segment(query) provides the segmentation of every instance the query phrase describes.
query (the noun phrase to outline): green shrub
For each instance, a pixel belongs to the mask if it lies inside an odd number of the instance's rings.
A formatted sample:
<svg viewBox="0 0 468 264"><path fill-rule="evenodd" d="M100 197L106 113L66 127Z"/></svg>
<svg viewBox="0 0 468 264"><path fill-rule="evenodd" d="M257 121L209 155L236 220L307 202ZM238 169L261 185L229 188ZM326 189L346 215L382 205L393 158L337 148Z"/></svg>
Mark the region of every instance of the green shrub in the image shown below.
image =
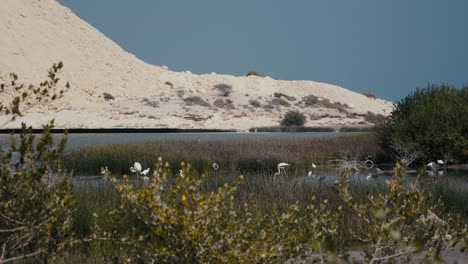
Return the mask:
<svg viewBox="0 0 468 264"><path fill-rule="evenodd" d="M304 126L306 117L301 113L297 111L291 111L287 112L280 124L283 126L289 127L290 126Z"/></svg>
<svg viewBox="0 0 468 264"><path fill-rule="evenodd" d="M18 137L12 136L10 148L5 150L0 149L0 263L6 263L22 261L33 258L38 262L46 263L49 256L53 256L73 243L72 229L73 225L72 216L76 203L72 197L72 186L69 174L64 171L61 161L66 141L66 136L56 145L51 132L54 122L44 125L42 135L36 138L31 129L22 124L22 131ZM27 89L23 84L17 84L18 77L15 73L10 75L12 79L9 83L1 83L0 97L7 96L5 102L11 97L12 101L9 105L4 106L0 104L0 115L5 115L12 119L18 116L22 116L36 104L44 105L61 97L64 91L57 84L59 80L58 76L59 70L64 66L61 62L53 65L49 72L48 79L37 86L30 85ZM70 88L67 82L66 89Z"/></svg>
<svg viewBox="0 0 468 264"><path fill-rule="evenodd" d="M405 152L412 151L421 161L432 161L438 159L442 159L446 161L454 160L453 161L463 162L468 161L468 87L459 90L452 86L446 85L430 85L423 89L418 89L400 101L389 117L378 129L379 137L384 147L389 150L395 152Z"/></svg>

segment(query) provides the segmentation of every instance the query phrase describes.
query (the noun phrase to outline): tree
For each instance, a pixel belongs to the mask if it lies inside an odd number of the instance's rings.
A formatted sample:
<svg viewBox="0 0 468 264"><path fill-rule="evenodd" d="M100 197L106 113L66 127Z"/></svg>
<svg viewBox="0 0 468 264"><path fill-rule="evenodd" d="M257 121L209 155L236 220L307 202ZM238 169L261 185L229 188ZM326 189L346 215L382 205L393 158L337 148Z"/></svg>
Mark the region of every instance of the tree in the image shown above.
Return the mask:
<svg viewBox="0 0 468 264"><path fill-rule="evenodd" d="M305 122L305 116L301 113L297 111L288 111L282 120L280 124L283 126L289 127L290 126L303 126Z"/></svg>
<svg viewBox="0 0 468 264"><path fill-rule="evenodd" d="M454 161L463 162L468 160L468 86L460 89L447 85L431 85L422 89L418 89L403 99L396 105L395 109L377 130L381 142L386 149L393 153L398 154L401 149L416 153L419 160L426 161L433 161L439 159L446 161Z"/></svg>

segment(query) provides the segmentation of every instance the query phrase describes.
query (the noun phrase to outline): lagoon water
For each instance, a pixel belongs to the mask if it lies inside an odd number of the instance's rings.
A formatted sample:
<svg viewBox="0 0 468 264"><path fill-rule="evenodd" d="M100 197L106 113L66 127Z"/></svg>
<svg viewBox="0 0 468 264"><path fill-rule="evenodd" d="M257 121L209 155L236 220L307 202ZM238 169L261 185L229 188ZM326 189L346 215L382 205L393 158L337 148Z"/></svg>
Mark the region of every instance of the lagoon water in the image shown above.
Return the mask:
<svg viewBox="0 0 468 264"><path fill-rule="evenodd" d="M212 132L206 132L204 133L93 133L71 134L68 137L67 150L75 150L81 148L102 144L130 143L137 142L180 140L189 141L223 141L249 139L269 139L273 140L288 139L298 139L345 136L363 134L362 132L317 132L271 133L267 132L255 133L249 133L227 132L220 133ZM10 135L4 135L0 135L0 146L3 148L7 148L10 143ZM62 136L58 134L54 136L57 140Z"/></svg>

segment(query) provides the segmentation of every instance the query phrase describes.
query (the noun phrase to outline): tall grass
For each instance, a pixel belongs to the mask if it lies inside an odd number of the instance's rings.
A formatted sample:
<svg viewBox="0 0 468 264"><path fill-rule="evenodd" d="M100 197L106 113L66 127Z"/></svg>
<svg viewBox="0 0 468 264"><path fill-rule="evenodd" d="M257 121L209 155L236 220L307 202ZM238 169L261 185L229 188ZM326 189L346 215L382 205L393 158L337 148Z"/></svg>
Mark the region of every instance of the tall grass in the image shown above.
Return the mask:
<svg viewBox="0 0 468 264"><path fill-rule="evenodd" d="M338 208L343 202L338 196L334 182L338 178L337 173L327 174L324 179L305 176L299 172L289 170L289 174L283 175L273 178L271 174L266 173L246 174L244 183L240 186L235 195L235 202L241 207L243 203L255 204L258 211L267 212L274 210L282 210L298 202L302 204L321 203L326 202L329 208ZM85 237L93 232L93 221L99 221L99 226L107 228L106 212L121 205L120 196L103 181L98 183L76 184L74 195L77 202L77 209L75 217L74 233L79 237ZM420 184L428 191L438 196L445 202L450 205L447 210L461 213L466 222L468 218L467 204L464 198L468 196L468 189L462 179L458 181L448 181L443 178L430 179ZM86 263L123 262L119 257L119 246L108 242L89 245L84 244L69 251L52 262L56 263ZM367 181L363 175L355 175L350 178L351 193L354 200L366 202L370 195L389 191L385 179ZM341 241L353 241L349 230L366 232L367 224L354 214L344 210L339 220ZM203 192L215 191L217 186L234 181L234 177L222 173L216 178L209 174L203 186ZM119 226L113 226L115 232L122 234L140 228L138 219L132 218L130 213L129 216L123 217ZM92 217L96 212L98 217ZM360 243L355 239L355 244Z"/></svg>
<svg viewBox="0 0 468 264"><path fill-rule="evenodd" d="M384 153L378 145L376 137L372 134L366 134L332 138L296 139L282 139L274 141L266 139L257 139L226 141L206 141L202 142L192 141L161 141L141 143L131 143L107 145L100 145L75 151L65 157L65 165L74 169L78 175L95 175L99 174L101 166L108 166L113 173L121 174L129 173L129 168L135 161L139 161L145 167L152 167L157 158L161 156L168 160L173 171L179 171L181 161L189 162L196 171L200 173L212 170L211 164L216 161L223 170L239 173L258 173L263 172L270 173L276 169L276 165L280 162L287 162L292 164L292 169L310 170L310 163L323 164L330 159L342 156L344 152L360 158L370 155L378 162L387 159Z"/></svg>

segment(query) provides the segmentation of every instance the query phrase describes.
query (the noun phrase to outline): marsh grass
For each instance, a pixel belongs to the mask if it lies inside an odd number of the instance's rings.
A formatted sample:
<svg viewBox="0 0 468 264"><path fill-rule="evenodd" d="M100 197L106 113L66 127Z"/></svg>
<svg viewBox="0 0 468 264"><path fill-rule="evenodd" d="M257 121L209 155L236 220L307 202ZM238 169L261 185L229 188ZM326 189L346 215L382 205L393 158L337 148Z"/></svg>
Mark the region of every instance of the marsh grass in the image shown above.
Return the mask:
<svg viewBox="0 0 468 264"><path fill-rule="evenodd" d="M373 134L366 134L331 138L299 139L284 139L275 141L259 139L224 141L206 141L202 142L192 141L165 141L101 145L77 150L68 154L64 161L67 167L74 168L77 175L98 175L102 166L108 166L112 173L121 174L129 173L129 168L135 161L139 161L145 168L152 168L158 157L163 156L167 159L173 172L177 172L180 168L180 162L185 161L190 163L197 173L212 172L212 163L216 161L223 170L232 171L240 174L265 172L270 173L274 171L279 162L287 162L292 164L292 169L301 169L308 171L312 162L316 164L324 164L330 159L342 156L344 151L353 156L360 158L370 155L378 162L388 159L378 145L377 140Z"/></svg>
<svg viewBox="0 0 468 264"><path fill-rule="evenodd" d="M275 211L286 211L288 207L297 203L305 205L326 203L328 208L335 209L344 205L337 192L335 181L339 179L338 172L329 172L322 181L317 177L304 176L304 172L300 169L290 169L286 174L273 178L271 173L265 172L246 174L244 183L240 186L235 194L235 200L240 212L243 204L247 203L255 206L258 211L269 213ZM117 226L111 226L107 220L105 212L120 206L122 202L118 194L105 181L97 183L83 184L77 185L74 191L74 196L77 201L77 209L75 216L74 233L79 237L85 237L93 233L94 220L98 222L100 226L107 230L112 229L118 234L125 234L129 232L140 232L143 227L138 219L132 218L131 213L123 217ZM109 242L102 242L91 245L85 244L67 251L52 262L57 263L107 263L111 262L118 263L122 262L119 245ZM465 198L468 193L464 179L457 181L448 180L443 178L429 178L419 184L426 190L441 198L449 206L446 212L461 212L465 223L468 216ZM389 191L385 178L370 181L366 180L364 174L358 174L350 176L350 191L354 200L366 203L370 196ZM356 233L367 232L369 227L365 222L350 211L343 210L339 218L338 244L344 241L351 241L351 245L345 245L349 247L359 247L361 242L352 235L350 229ZM213 173L209 173L204 176L203 192L212 192L225 184L232 184L235 180L235 172L221 171L217 178ZM178 174L172 174L171 178L175 179ZM413 178L409 178L409 184ZM174 184L173 180L168 184ZM97 217L92 216L96 213Z"/></svg>

